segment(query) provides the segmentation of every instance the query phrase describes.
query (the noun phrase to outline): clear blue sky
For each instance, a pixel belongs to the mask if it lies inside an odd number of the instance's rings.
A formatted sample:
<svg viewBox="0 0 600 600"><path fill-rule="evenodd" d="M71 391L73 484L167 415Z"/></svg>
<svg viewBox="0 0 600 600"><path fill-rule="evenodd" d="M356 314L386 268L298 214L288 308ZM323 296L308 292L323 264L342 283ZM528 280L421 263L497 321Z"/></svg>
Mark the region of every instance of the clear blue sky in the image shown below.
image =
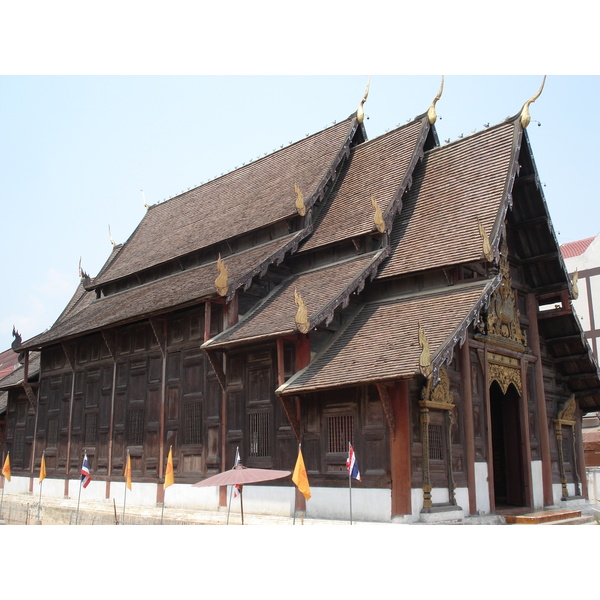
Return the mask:
<svg viewBox="0 0 600 600"><path fill-rule="evenodd" d="M371 75L366 127L371 139L427 110L438 89L445 66L445 91L437 106L440 118L436 125L441 143L482 129L517 113L524 102L538 91L544 73L549 73L542 95L531 107L533 121L528 129L543 188L560 244L600 233L600 219L596 187L598 119L590 108L600 96L600 76L551 74L567 71L563 52L554 63L558 70L539 60L527 62L529 53L501 32L487 30L457 38L456 47L435 45L426 52L411 46L417 65L398 66L398 57L408 42L393 37L394 23L380 23L380 32L388 36L385 55L376 52L383 47L379 32L360 43L353 17L345 13L315 55L314 42L300 33L316 26L301 15L283 21L283 28L242 27L242 18L230 24L227 35L217 35L202 12L202 27L182 11L166 14L151 10L137 14L125 11L119 23L110 22L108 10L92 16L84 29L43 26L52 16L45 3L28 24L26 38L4 21L0 57L0 204L2 208L3 253L0 302L0 350L11 346L13 324L26 339L52 326L78 284L78 262L93 277L112 250L108 232L118 244L126 241L144 214L142 192L149 204L159 202L330 125L355 111L365 91L368 73L435 72L429 75ZM481 58L487 43L505 42L502 65ZM524 65L539 75L455 75L451 73L523 72ZM437 37L456 27L437 12ZM203 41L191 55L185 45L194 31ZM451 61L468 46L473 59L466 65ZM376 3L363 13L362 26L371 24ZM17 19L27 17L23 6L5 9ZM229 44L235 31L238 35L236 51L233 61ZM323 22L333 13L323 8L318 21ZM268 75L239 75L248 72Z"/></svg>

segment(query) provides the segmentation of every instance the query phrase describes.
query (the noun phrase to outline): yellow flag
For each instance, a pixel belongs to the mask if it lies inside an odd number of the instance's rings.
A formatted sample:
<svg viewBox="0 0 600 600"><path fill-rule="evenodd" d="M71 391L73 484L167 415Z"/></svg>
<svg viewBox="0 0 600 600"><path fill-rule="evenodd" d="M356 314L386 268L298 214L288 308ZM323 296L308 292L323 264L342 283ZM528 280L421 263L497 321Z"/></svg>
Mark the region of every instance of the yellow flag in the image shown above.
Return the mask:
<svg viewBox="0 0 600 600"><path fill-rule="evenodd" d="M310 499L311 495L309 483L307 474L301 450L299 448L299 453L292 477L292 480L296 485L299 491L302 493L306 500Z"/></svg>
<svg viewBox="0 0 600 600"><path fill-rule="evenodd" d="M40 485L46 476L45 455L43 452L42 456L40 469L39 480Z"/></svg>
<svg viewBox="0 0 600 600"><path fill-rule="evenodd" d="M7 454L2 471L2 475L10 482L11 478L11 474L10 463L9 454Z"/></svg>
<svg viewBox="0 0 600 600"><path fill-rule="evenodd" d="M164 488L166 488L174 483L174 472L173 468L172 449L170 448L169 452L168 457L165 475Z"/></svg>
<svg viewBox="0 0 600 600"><path fill-rule="evenodd" d="M129 451L127 454L127 459L125 468L124 473L125 478L126 476L126 487L130 490L132 489L131 470L131 461Z"/></svg>

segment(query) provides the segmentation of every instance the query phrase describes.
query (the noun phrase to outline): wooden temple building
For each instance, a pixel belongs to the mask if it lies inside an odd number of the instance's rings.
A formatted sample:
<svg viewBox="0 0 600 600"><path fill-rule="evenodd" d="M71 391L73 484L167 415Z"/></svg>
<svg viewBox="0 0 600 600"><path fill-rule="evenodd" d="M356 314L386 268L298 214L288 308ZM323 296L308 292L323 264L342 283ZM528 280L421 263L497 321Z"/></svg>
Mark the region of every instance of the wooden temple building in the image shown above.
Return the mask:
<svg viewBox="0 0 600 600"><path fill-rule="evenodd" d="M51 329L25 342L16 335L14 350L22 354L23 374L0 383L7 393L6 448L10 453L13 483L33 491L44 452L48 480L57 495L75 496L84 451L90 461L92 483L85 493L108 499L123 494L125 459L132 456L134 501L213 509L227 505L226 488L192 488L192 484L232 467L237 447L246 467L293 470L301 444L313 497L303 502L290 478L247 487L243 494L247 511L292 514L299 506L309 517L348 518L348 474L345 465L349 442L354 446L362 478L351 483L354 519L415 522L492 515L508 507L541 508L585 501L587 494L581 430L582 413L600 410L600 372L571 305L573 291L550 219L526 130L532 97L513 118L442 146L434 128L441 91L422 116L369 141L363 109L369 89L355 112L341 122L176 197L150 207L126 243L116 246L95 278L82 272L80 287ZM165 461L172 448L176 485L164 490Z"/></svg>

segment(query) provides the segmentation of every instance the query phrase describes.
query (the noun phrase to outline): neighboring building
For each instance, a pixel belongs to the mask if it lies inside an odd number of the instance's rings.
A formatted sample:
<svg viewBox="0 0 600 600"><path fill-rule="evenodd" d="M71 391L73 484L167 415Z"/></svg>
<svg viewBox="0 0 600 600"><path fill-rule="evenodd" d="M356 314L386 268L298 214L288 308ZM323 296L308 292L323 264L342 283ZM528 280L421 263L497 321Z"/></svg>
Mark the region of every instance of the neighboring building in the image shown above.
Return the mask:
<svg viewBox="0 0 600 600"><path fill-rule="evenodd" d="M363 481L352 483L354 519L432 521L499 512L507 507L537 508L582 500L587 494L581 433L581 413L600 410L600 374L571 306L571 286L547 210L526 131L527 102L521 114L440 148L435 128L434 102L430 110L408 123L368 142L361 109L329 128L168 201L151 207L125 245L117 246L96 278L82 274L81 286L52 329L16 346L24 354L25 384L0 385L9 391L7 436L15 488L31 489L44 453L50 491L75 496L84 451L90 460L93 480L85 494L107 499L124 491L123 467L128 451L132 459L135 502L176 504L211 509L227 503L226 491L190 485L232 466L237 447L246 466L292 470L301 444L313 496L304 506L288 479L248 488L243 495L248 511L291 514L298 505L313 517L348 518L348 476L345 465L350 442L355 448ZM163 491L165 462L172 448L176 485ZM40 369L32 383L31 352L41 353Z"/></svg>
<svg viewBox="0 0 600 600"><path fill-rule="evenodd" d="M561 245L561 252L570 276L573 280L575 285L575 295L573 301L574 308L581 321L583 329L595 356L599 357L600 341L600 234L593 237Z"/></svg>

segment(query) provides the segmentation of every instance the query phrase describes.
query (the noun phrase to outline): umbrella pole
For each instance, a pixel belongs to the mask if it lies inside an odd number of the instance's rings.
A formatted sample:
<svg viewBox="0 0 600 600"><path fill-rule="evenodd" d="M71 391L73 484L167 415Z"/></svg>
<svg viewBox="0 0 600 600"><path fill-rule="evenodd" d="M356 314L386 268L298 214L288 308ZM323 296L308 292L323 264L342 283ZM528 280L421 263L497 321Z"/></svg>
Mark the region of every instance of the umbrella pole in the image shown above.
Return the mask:
<svg viewBox="0 0 600 600"><path fill-rule="evenodd" d="M230 511L231 507L232 495L234 486L232 485L230 488L229 500L228 507L227 522L227 526L229 523Z"/></svg>
<svg viewBox="0 0 600 600"><path fill-rule="evenodd" d="M241 484L240 487L240 491L239 489L240 495L240 499L241 513L241 517L242 525L244 525L244 520L243 505L243 501L242 490L243 486Z"/></svg>

